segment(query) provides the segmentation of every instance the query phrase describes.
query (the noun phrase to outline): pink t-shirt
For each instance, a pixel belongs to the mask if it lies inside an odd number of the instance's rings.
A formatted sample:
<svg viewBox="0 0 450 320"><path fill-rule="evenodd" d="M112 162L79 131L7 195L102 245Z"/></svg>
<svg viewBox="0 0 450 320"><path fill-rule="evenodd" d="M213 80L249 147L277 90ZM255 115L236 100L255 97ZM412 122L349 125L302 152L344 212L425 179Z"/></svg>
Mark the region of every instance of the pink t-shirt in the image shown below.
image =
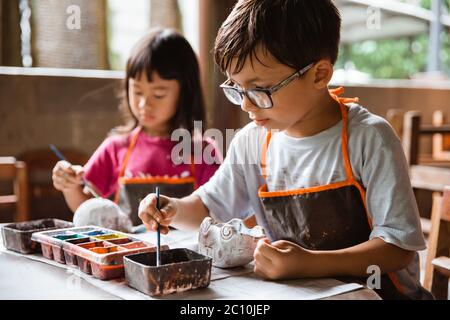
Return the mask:
<svg viewBox="0 0 450 320"><path fill-rule="evenodd" d="M172 148L179 143L168 138L152 137L141 131L139 135L126 167L125 177L163 176L174 177L181 177L192 176L191 164L174 164L171 158ZM136 128L131 134L120 136L112 136L107 138L94 153L85 166L85 179L97 187L104 197L109 197L116 192L118 184L118 180L121 168L132 138L137 131ZM198 187L207 182L214 175L220 164L207 164L203 160L201 164L195 164L195 176ZM215 147L212 155L221 161L221 154ZM208 144L213 144L209 140Z"/></svg>

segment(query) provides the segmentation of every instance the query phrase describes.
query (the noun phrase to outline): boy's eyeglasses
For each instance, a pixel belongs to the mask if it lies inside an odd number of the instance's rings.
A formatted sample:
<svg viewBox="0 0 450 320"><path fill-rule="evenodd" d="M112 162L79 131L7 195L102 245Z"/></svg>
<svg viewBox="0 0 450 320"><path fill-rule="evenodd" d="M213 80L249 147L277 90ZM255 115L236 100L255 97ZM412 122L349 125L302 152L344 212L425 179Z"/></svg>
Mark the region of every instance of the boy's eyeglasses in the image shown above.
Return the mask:
<svg viewBox="0 0 450 320"><path fill-rule="evenodd" d="M234 86L230 86L231 80L229 79L219 86L223 89L225 95L232 104L236 105L241 106L245 95L253 104L259 108L264 109L268 109L273 107L272 94L288 84L295 79L300 77L313 67L314 63L309 64L309 65L293 74L272 87L266 88L258 88L250 89L246 90L240 89Z"/></svg>

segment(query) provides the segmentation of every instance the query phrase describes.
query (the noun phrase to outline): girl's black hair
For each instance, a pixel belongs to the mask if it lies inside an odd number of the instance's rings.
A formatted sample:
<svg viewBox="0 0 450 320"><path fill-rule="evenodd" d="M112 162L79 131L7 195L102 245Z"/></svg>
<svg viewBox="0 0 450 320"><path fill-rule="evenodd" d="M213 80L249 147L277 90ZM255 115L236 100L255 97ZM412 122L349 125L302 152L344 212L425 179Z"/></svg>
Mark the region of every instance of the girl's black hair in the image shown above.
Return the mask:
<svg viewBox="0 0 450 320"><path fill-rule="evenodd" d="M132 113L129 101L129 78L135 79L139 77L142 72L146 72L148 80L152 82L152 75L155 70L160 77L166 80L178 80L180 87L180 91L175 115L171 120L171 130L182 128L186 129L193 134L194 128L194 121L201 121L205 126L205 107L202 89L201 87L199 65L196 55L189 43L183 36L176 31L171 29L153 29L135 45L127 62L126 69L126 75L123 89L125 90L121 110L126 121L125 125L113 129L113 133L125 134L128 133L138 126L138 120Z"/></svg>

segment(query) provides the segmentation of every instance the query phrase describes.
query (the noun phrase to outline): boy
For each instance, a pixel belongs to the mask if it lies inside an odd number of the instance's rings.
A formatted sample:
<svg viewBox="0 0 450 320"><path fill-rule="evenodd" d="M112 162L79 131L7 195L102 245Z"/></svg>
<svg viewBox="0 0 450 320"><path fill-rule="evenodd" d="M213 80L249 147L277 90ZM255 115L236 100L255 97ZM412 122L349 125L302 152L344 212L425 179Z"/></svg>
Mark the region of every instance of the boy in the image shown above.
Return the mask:
<svg viewBox="0 0 450 320"><path fill-rule="evenodd" d="M430 294L420 286L417 251L425 248L417 207L410 183L407 166L400 141L386 121L347 99L342 99L328 90L338 52L341 22L339 12L331 0L240 0L218 32L215 47L215 61L229 79L221 86L229 100L246 111L253 122L240 131L232 141L225 161L210 181L188 197L181 199L162 197L160 212L155 209L155 195L149 195L140 203L140 217L150 230L156 230L156 221L160 222L166 234L169 224L179 228L196 228L208 214L222 223L236 217L245 219L254 211L258 224L265 228L269 238L259 242L254 254L255 272L264 278L273 280L306 277L333 277L344 276L367 277L367 267L375 265L381 269L381 287L377 292L384 298L431 298Z"/></svg>

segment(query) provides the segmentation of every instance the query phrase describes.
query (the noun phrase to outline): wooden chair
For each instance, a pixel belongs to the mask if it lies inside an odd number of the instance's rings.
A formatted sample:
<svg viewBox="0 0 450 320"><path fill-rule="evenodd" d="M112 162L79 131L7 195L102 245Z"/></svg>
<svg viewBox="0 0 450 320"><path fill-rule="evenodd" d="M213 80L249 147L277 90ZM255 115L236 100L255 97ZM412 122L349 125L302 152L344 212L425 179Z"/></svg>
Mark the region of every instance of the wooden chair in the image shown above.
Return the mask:
<svg viewBox="0 0 450 320"><path fill-rule="evenodd" d="M13 194L5 195L0 196L0 206L15 205L16 209L12 219L16 222L25 221L29 220L29 207L28 184L27 168L25 162L19 161L12 157L0 157L0 181L7 182L12 185Z"/></svg>
<svg viewBox="0 0 450 320"><path fill-rule="evenodd" d="M422 130L420 130L419 134L426 134L432 136L432 152L429 156L417 152L419 148L411 150L418 153L416 156L418 163L425 164L432 164L436 162L438 166L440 162L450 163L450 134L427 132L431 127L431 126L423 126ZM406 112L402 109L389 109L386 114L386 119L391 125L399 137L403 140L404 136L404 127L406 124L408 130L417 130L417 125L421 126L421 113L416 111ZM432 125L437 131L447 131L449 126L445 124L445 115L443 111L439 110L433 113L433 121ZM413 133L410 132L406 132L409 136ZM411 123L411 121L416 121L416 123Z"/></svg>
<svg viewBox="0 0 450 320"><path fill-rule="evenodd" d="M433 147L432 155L434 160L446 161L450 161L450 135L445 135L437 133L433 135L432 139L433 139L432 143ZM437 127L444 125L445 120L445 116L444 112L440 111L435 111L433 114L433 125Z"/></svg>
<svg viewBox="0 0 450 320"><path fill-rule="evenodd" d="M424 283L424 287L432 292L437 299L448 299L448 283L450 275L450 194L450 186L445 186L442 196L440 193L433 193L433 207L431 221L431 227L428 245L428 252L426 260Z"/></svg>
<svg viewBox="0 0 450 320"><path fill-rule="evenodd" d="M415 111L409 111L405 113L404 119L402 141L403 146L407 160L410 166L411 179L413 187L426 190L442 192L444 187L450 182L450 161L438 161L434 160L428 161L419 161L420 147L420 138L423 136L432 136L435 134L450 134L450 125L435 126L433 125L422 125L420 112Z"/></svg>

